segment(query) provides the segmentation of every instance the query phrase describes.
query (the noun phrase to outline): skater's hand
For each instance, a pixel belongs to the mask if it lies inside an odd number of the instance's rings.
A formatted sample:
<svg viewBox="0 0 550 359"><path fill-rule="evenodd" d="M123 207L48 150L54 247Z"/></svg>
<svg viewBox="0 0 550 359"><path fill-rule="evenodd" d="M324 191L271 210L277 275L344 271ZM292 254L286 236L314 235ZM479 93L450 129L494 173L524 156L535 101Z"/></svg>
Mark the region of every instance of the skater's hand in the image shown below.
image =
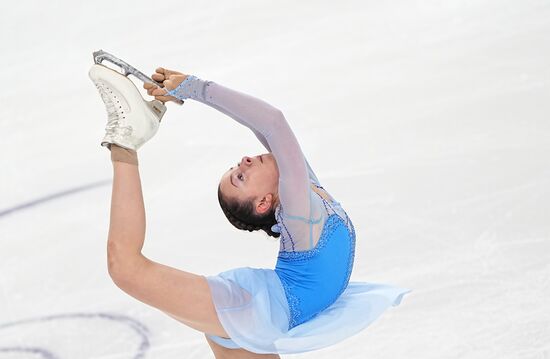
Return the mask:
<svg viewBox="0 0 550 359"><path fill-rule="evenodd" d="M176 71L165 69L160 66L152 76L152 80L163 83L164 87L162 89L155 84L151 83L144 83L143 87L146 89L148 94L155 97L158 100L164 103L170 101L178 102L179 100L172 96L166 96L167 92L174 89L189 76Z"/></svg>

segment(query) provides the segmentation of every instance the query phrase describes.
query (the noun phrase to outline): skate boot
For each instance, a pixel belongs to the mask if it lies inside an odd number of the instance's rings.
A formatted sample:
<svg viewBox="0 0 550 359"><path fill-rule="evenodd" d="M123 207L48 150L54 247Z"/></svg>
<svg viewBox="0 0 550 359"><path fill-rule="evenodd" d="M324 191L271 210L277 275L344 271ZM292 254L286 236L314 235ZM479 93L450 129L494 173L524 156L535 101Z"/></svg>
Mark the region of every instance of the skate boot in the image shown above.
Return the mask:
<svg viewBox="0 0 550 359"><path fill-rule="evenodd" d="M113 143L122 147L137 151L142 145L155 135L158 130L161 120L166 110L166 106L161 102L157 100L148 101L144 100L139 91L132 81L120 73L103 65L93 64L89 72L89 76L96 86L106 107L108 118L105 135L100 146L110 147Z"/></svg>

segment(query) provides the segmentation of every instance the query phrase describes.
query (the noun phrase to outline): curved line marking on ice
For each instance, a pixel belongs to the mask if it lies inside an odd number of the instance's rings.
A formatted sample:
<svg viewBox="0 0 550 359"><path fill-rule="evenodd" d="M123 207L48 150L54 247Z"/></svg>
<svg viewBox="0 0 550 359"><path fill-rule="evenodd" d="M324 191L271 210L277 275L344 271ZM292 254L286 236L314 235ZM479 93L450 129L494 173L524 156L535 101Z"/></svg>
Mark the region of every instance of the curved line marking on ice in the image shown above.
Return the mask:
<svg viewBox="0 0 550 359"><path fill-rule="evenodd" d="M21 353L26 353L37 354L41 356L42 358L47 359L58 359L57 357L50 352L41 348L37 347L24 347L20 346L18 347L0 347L0 353L12 353L16 352Z"/></svg>
<svg viewBox="0 0 550 359"><path fill-rule="evenodd" d="M0 218L14 213L15 212L34 207L43 203L51 201L56 199L74 194L106 185L112 183L112 180L104 180L77 187L67 190L56 193L24 203L15 206L7 209L0 210Z"/></svg>
<svg viewBox="0 0 550 359"><path fill-rule="evenodd" d="M131 359L143 359L150 347L150 343L148 335L149 331L147 327L138 321L127 316L105 313L72 313L68 314L61 314L21 320L7 323L0 324L0 331L9 328L29 324L65 320L98 319L102 319L126 324L130 328L137 333L141 341L137 350ZM46 349L28 346L30 347L0 347L0 352L24 352L38 354L47 359L59 359Z"/></svg>

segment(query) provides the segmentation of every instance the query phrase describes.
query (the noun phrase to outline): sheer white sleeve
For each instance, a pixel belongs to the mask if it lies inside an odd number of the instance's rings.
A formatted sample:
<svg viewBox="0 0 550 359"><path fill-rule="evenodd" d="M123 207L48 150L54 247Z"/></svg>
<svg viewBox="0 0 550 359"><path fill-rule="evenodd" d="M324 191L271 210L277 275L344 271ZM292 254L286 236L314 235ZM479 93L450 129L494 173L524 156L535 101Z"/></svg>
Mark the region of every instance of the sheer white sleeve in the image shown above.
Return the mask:
<svg viewBox="0 0 550 359"><path fill-rule="evenodd" d="M322 218L321 203L312 193L310 180L319 185L318 180L305 158L297 140L282 112L278 109L264 101L241 92L233 90L212 81L204 81L194 76L189 76L175 89L168 93L180 99L191 98L214 108L227 115L251 130L276 160L279 172L279 196L280 206L276 213L282 235L284 230L288 236L283 236L282 249L287 250L302 250L309 249L314 246L318 238L314 238L314 225L318 226Z"/></svg>

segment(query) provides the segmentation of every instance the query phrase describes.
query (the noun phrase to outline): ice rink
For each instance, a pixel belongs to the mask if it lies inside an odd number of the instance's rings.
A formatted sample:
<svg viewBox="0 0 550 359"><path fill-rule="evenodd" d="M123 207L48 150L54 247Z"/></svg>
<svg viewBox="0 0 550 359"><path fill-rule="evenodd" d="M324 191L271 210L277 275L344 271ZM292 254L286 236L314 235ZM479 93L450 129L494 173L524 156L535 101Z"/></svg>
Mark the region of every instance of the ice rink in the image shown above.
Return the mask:
<svg viewBox="0 0 550 359"><path fill-rule="evenodd" d="M149 74L158 66L176 69L257 96L282 110L324 188L343 206L356 226L357 244L352 281L380 282L413 289L400 304L359 334L327 349L283 358L411 358L550 359L550 1L527 0L447 1L272 1L192 2L70 1L8 1L0 3L0 73L3 83L0 93L0 359L159 358L214 358L202 334L121 292L108 275L106 261L112 174L109 151L100 146L107 117L103 103L87 75L93 51L103 48ZM215 190L222 174L244 156L266 152L251 131L213 109L191 100L180 107L171 103L157 135L138 152L147 218L144 254L153 260L205 276L241 266L273 268L279 247L277 240L264 234L239 231L229 224L219 207Z"/></svg>

